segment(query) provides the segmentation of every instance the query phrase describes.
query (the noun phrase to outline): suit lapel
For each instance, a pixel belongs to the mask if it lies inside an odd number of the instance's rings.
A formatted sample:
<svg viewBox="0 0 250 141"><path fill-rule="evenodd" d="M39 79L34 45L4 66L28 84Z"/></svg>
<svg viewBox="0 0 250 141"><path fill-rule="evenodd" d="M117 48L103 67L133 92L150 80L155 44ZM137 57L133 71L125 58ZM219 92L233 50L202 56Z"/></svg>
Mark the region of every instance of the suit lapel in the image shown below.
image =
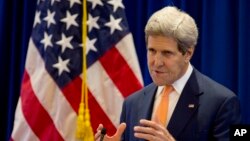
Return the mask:
<svg viewBox="0 0 250 141"><path fill-rule="evenodd" d="M179 137L178 136L185 127L189 120L193 117L197 110L199 105L198 104L198 95L200 94L198 85L196 79L195 70L194 70L189 79L183 90L183 91L178 101L176 106L169 123L167 128L171 134L175 137Z"/></svg>
<svg viewBox="0 0 250 141"><path fill-rule="evenodd" d="M151 84L145 89L143 94L141 98L138 102L139 102L138 111L137 109L138 113L138 117L137 121L139 122L140 119L146 119L150 120L151 118L153 107L154 99L156 98L154 98L157 88L157 86L153 83ZM137 141L144 141L146 140L140 139L134 139Z"/></svg>
<svg viewBox="0 0 250 141"><path fill-rule="evenodd" d="M157 89L157 86L154 84L149 85L146 89L145 88L144 94L141 98L141 100L137 102L141 102L139 103L139 107L138 112L139 110L138 117L138 122L141 119L151 119L152 109L154 108L152 108L153 106L155 93Z"/></svg>

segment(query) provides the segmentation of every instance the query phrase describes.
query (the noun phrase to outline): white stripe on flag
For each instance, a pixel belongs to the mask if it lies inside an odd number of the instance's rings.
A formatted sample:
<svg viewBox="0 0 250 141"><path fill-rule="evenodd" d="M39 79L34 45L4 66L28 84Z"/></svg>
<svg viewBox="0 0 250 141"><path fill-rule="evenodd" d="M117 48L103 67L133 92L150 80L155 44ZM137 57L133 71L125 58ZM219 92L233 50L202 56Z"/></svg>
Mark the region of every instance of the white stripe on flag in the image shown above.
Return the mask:
<svg viewBox="0 0 250 141"><path fill-rule="evenodd" d="M116 44L116 47L117 49L126 61L134 73L138 80L142 85L143 87L143 81L141 73L139 64L138 59L136 55L136 51L134 45L133 38L131 33L130 33L127 35Z"/></svg>
<svg viewBox="0 0 250 141"><path fill-rule="evenodd" d="M98 60L93 65L88 68L88 85L89 89L96 100L102 108L105 113L109 118L112 121L113 125L117 127L118 126L120 121L120 117L122 106L124 99L122 95L108 75Z"/></svg>

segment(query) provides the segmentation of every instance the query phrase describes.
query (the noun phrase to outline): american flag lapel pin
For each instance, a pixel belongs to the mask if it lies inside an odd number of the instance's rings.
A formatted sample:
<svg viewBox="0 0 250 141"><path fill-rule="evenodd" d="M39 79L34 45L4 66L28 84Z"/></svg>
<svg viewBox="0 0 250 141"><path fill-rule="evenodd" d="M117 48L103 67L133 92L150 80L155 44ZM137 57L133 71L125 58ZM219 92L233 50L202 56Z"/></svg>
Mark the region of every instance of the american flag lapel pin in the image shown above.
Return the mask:
<svg viewBox="0 0 250 141"><path fill-rule="evenodd" d="M194 104L190 104L189 103L188 108L194 108L196 106Z"/></svg>

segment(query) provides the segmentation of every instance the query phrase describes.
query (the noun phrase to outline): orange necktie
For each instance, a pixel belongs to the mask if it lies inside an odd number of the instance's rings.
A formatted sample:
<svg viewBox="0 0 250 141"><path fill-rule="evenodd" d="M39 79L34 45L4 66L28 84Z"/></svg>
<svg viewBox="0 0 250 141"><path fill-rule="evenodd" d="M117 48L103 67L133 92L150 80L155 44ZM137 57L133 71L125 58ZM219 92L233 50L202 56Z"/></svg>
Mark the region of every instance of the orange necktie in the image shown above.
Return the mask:
<svg viewBox="0 0 250 141"><path fill-rule="evenodd" d="M172 85L168 85L164 87L164 89L161 94L162 95L161 100L156 110L156 111L155 115L162 124L163 125L165 126L166 124L168 111L169 103L169 95L173 90L173 89Z"/></svg>

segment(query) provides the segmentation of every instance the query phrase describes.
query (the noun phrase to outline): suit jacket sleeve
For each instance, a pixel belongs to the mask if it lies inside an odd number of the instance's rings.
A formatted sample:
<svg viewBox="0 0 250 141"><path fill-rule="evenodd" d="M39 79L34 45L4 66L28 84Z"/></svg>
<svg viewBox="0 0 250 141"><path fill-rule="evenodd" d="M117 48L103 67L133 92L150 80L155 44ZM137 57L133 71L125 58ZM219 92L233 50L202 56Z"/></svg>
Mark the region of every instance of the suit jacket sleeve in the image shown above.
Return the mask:
<svg viewBox="0 0 250 141"><path fill-rule="evenodd" d="M221 105L216 116L215 120L215 124L213 132L213 136L219 140L225 141L223 140L230 140L228 139L229 135L229 129L231 128L227 127L234 124L239 124L241 121L240 112L239 108L240 110L239 102L236 96L232 96L234 97L229 97L225 99L223 103Z"/></svg>

